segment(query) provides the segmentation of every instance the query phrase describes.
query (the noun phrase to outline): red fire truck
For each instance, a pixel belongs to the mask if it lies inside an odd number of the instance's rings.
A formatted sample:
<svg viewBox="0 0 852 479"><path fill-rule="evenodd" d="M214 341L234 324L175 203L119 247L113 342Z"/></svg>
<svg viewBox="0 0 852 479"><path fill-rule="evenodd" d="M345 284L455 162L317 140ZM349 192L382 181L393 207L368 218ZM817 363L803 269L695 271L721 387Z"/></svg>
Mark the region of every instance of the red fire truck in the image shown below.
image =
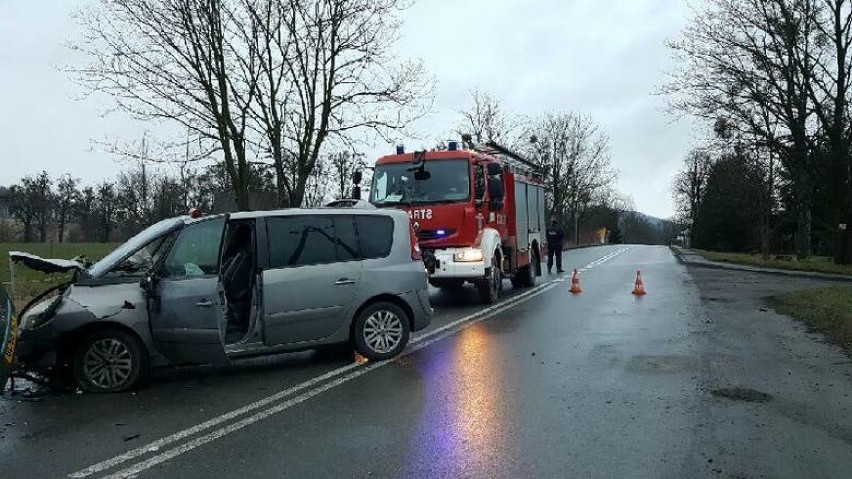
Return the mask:
<svg viewBox="0 0 852 479"><path fill-rule="evenodd" d="M418 239L431 285L442 288L459 288L467 282L477 287L484 302L491 303L497 300L502 289L503 278L508 277L516 288L533 286L537 276L541 275L541 254L546 225L544 185L534 174L535 166L519 155L494 143L474 147L465 137L466 148L451 140L445 149L407 153L398 145L396 154L380 157L375 166L369 200L374 206L400 208L407 211Z"/></svg>

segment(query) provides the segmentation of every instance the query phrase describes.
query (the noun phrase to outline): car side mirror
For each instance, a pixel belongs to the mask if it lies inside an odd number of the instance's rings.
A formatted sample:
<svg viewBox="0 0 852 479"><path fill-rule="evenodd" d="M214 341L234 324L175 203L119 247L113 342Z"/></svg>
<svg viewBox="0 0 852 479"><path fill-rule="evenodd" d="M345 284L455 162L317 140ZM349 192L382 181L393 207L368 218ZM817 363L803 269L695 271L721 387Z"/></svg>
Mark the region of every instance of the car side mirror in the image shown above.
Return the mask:
<svg viewBox="0 0 852 479"><path fill-rule="evenodd" d="M502 174L502 166L498 163L488 163L487 166L487 170L488 176L498 176Z"/></svg>
<svg viewBox="0 0 852 479"><path fill-rule="evenodd" d="M502 182L500 177L492 177L494 176L488 178L488 188L489 198L492 203L498 202L502 202L504 198L504 191Z"/></svg>
<svg viewBox="0 0 852 479"><path fill-rule="evenodd" d="M352 181L354 185L359 185L361 182L363 178L362 172L360 170L356 171L352 174Z"/></svg>
<svg viewBox="0 0 852 479"><path fill-rule="evenodd" d="M428 171L424 169L417 169L414 173L414 179L418 181L425 181L430 179L432 174Z"/></svg>

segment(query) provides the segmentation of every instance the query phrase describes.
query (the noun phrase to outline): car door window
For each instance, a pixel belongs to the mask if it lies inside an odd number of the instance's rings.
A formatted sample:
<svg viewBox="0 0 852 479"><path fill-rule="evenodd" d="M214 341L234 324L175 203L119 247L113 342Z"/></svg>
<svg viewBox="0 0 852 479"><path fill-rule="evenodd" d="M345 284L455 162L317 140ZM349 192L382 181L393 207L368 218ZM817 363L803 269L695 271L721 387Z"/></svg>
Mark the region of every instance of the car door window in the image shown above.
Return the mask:
<svg viewBox="0 0 852 479"><path fill-rule="evenodd" d="M165 261L163 269L164 276L171 277L186 277L212 275L218 274L220 245L224 226L225 218L216 219L193 224L185 227L176 240Z"/></svg>
<svg viewBox="0 0 852 479"><path fill-rule="evenodd" d="M335 216L333 219L336 242L337 261L350 261L359 259L361 257L354 224L354 218L350 216Z"/></svg>
<svg viewBox="0 0 852 479"><path fill-rule="evenodd" d="M278 217L267 219L267 233L269 244L269 260L271 268L296 267L310 265L332 263L337 261L336 249L337 245L334 223L330 217L318 215L305 215L301 216Z"/></svg>
<svg viewBox="0 0 852 479"><path fill-rule="evenodd" d="M393 240L393 223L392 219L386 216L380 216L360 215L355 217L358 237L361 253L364 259L387 257L390 253Z"/></svg>

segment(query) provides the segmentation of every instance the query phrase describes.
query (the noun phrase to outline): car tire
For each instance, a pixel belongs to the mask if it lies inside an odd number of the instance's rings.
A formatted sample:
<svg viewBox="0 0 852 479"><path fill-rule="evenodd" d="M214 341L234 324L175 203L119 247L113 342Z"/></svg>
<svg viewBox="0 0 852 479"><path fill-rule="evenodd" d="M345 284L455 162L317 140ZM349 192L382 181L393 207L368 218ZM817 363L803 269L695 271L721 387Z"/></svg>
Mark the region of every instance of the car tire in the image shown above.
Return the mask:
<svg viewBox="0 0 852 479"><path fill-rule="evenodd" d="M488 269L486 278L477 282L477 287L479 291L482 302L486 304L493 304L498 300L502 289L502 273L500 267L500 261L498 256L494 255L491 262L491 267Z"/></svg>
<svg viewBox="0 0 852 479"><path fill-rule="evenodd" d="M377 302L363 309L356 318L353 329L353 341L356 352L371 360L378 361L391 358L401 353L407 344L410 336L410 319L403 309L395 304L388 302Z"/></svg>
<svg viewBox="0 0 852 479"><path fill-rule="evenodd" d="M96 393L111 393L127 391L141 384L147 378L149 371L149 360L147 352L139 339L133 334L117 329L104 329L92 333L84 337L74 355L73 368L74 379L78 386L85 391Z"/></svg>

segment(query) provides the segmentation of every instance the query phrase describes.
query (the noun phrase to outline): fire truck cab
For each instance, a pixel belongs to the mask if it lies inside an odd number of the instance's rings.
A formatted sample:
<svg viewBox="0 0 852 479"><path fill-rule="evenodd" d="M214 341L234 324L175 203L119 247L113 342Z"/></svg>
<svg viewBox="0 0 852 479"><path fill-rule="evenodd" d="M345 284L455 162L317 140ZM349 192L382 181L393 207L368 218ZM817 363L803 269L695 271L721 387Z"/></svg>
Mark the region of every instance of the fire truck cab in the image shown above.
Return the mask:
<svg viewBox="0 0 852 479"><path fill-rule="evenodd" d="M477 287L484 302L491 303L499 298L504 278L509 277L515 287L530 287L541 274L541 248L546 227L544 185L533 173L535 166L520 156L494 143L462 149L459 143L450 141L446 149L406 153L402 147L397 147L397 153L377 159L368 201L375 206L399 208L407 212L417 236L431 285L442 288L459 288L467 282Z"/></svg>

